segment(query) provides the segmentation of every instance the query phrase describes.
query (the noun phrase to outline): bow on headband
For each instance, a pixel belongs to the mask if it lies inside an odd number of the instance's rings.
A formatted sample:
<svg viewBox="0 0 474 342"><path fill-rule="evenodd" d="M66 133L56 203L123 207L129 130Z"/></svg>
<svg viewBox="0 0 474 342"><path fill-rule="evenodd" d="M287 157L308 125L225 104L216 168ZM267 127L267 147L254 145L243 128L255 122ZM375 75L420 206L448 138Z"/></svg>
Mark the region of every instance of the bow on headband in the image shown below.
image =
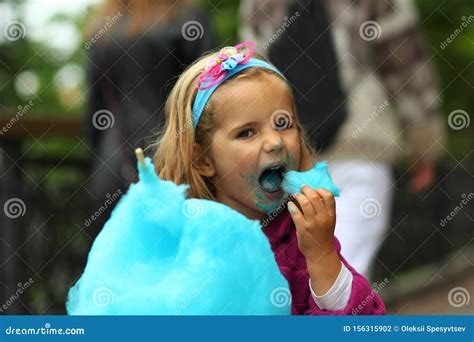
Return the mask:
<svg viewBox="0 0 474 342"><path fill-rule="evenodd" d="M221 49L217 58L211 58L204 68L204 72L199 77L197 84L198 89L201 90L209 89L219 82L224 78L228 71L233 69L240 64L246 64L254 54L257 45L251 41L247 41L239 44L233 47L225 47Z"/></svg>
<svg viewBox="0 0 474 342"><path fill-rule="evenodd" d="M192 112L192 117L193 127L196 128L200 119L202 113L213 92L217 89L219 85L229 78L245 69L253 67L259 67L271 70L286 80L285 76L272 65L264 61L252 57L256 48L256 44L251 41L238 44L234 47L226 47L222 49L217 57L209 59L202 73L199 77L196 85L198 89L193 105Z"/></svg>

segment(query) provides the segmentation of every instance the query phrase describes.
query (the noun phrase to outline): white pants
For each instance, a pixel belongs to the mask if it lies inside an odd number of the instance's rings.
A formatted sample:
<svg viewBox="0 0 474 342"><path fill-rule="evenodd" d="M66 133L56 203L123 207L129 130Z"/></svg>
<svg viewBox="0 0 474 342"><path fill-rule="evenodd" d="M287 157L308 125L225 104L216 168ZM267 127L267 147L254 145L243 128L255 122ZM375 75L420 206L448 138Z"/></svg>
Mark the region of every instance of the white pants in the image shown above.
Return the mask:
<svg viewBox="0 0 474 342"><path fill-rule="evenodd" d="M336 197L336 223L335 234L341 244L341 253L352 266L360 273L370 278L369 270L378 250L386 237L389 228L393 191L393 177L390 165L383 163L375 163L359 160L349 160L347 161L333 161L328 163L330 172L334 182L341 190L340 197Z"/></svg>

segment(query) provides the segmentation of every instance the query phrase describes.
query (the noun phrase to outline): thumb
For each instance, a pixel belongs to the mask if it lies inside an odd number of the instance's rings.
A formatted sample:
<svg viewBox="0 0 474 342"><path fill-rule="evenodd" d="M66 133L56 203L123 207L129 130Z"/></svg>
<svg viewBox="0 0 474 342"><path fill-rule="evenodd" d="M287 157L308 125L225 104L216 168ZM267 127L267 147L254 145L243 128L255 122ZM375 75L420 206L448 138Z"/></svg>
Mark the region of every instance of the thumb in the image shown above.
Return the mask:
<svg viewBox="0 0 474 342"><path fill-rule="evenodd" d="M287 207L290 214L296 226L297 226L303 223L304 219L304 217L300 210L297 207L294 202L289 201L287 204Z"/></svg>

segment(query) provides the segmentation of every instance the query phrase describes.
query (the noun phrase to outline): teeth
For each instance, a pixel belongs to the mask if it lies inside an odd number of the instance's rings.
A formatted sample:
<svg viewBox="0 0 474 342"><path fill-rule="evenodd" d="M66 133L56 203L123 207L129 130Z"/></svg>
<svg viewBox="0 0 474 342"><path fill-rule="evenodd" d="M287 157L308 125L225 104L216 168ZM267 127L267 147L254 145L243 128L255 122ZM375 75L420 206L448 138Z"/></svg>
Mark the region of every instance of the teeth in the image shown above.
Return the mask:
<svg viewBox="0 0 474 342"><path fill-rule="evenodd" d="M281 184L283 179L283 175L285 171L285 168L283 164L279 164L268 168L263 171L259 179L259 182L264 190L268 192L276 192L281 188Z"/></svg>
<svg viewBox="0 0 474 342"><path fill-rule="evenodd" d="M270 168L271 171L276 170L284 167L282 166L284 165L276 165Z"/></svg>

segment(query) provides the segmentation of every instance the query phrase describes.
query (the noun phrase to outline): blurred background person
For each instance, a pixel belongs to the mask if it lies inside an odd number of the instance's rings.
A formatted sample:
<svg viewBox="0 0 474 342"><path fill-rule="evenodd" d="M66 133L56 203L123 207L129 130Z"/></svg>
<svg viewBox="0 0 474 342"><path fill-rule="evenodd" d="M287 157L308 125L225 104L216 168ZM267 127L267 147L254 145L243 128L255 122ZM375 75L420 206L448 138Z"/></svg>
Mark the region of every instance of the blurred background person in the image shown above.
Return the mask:
<svg viewBox="0 0 474 342"><path fill-rule="evenodd" d="M124 193L127 186L135 178L135 165L134 148L141 146L145 146L155 132L151 131L164 124L163 106L175 79L187 65L204 53L214 47L214 41L207 14L192 1L148 0L107 0L97 10L91 19L88 32L89 40L86 44L89 48L87 75L87 92L88 96L85 125L91 153L94 157L91 173L90 195L94 200L91 204L91 208L97 208L104 203L107 195ZM95 236L108 218L113 205L107 208L107 212L91 224L90 230ZM97 39L98 33L104 33Z"/></svg>
<svg viewBox="0 0 474 342"><path fill-rule="evenodd" d="M267 56L284 73L293 89L299 118L314 146L321 150L329 146L346 118L345 97L339 78L339 72L331 34L328 30L328 17L321 1L257 0L241 0L240 5L240 21L239 32L243 40L254 40L257 44L257 52Z"/></svg>
<svg viewBox="0 0 474 342"><path fill-rule="evenodd" d="M309 93L301 85L323 88L324 97L310 103L313 109L297 113L306 117L306 122L313 120L319 136L328 133L334 136L325 139L331 144L322 144L317 138L312 140L320 152L320 160L327 159L333 179L341 189L341 197L337 198L338 215L335 234L340 240L343 254L359 272L370 278L370 267L388 231L395 185L392 168L403 154L410 160L409 172L413 175L409 186L416 192L426 190L435 181L435 165L441 153L444 136L437 80L427 55L414 6L411 1L331 0L302 3L274 0L276 7L257 21L243 20L242 35L259 38L262 48L267 45L269 58L291 79L297 93ZM300 70L284 66L299 65L305 58L330 74L338 75L345 97L341 102L336 93L327 92L326 86L335 82L329 78L316 78L304 68ZM320 3L329 19L315 36L312 21L300 19L315 3ZM263 9L259 0L243 0L241 4L242 18L250 18ZM325 36L331 34L338 62L322 64L330 55ZM328 112L325 107L336 100L335 108L346 107L348 115L342 120L334 120L338 111ZM321 14L312 18L320 21L325 19ZM329 124L334 121L341 126Z"/></svg>

